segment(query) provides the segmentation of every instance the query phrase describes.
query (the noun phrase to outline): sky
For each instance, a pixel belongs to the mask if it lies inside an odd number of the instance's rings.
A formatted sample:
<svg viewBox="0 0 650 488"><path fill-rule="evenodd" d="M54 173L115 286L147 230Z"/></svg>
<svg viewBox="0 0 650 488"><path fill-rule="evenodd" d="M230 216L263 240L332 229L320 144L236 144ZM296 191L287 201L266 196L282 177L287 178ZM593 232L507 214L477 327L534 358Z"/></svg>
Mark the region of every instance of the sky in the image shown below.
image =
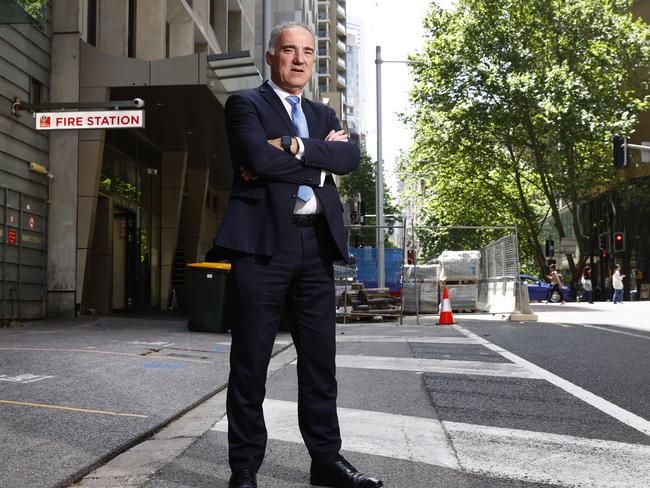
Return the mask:
<svg viewBox="0 0 650 488"><path fill-rule="evenodd" d="M376 71L375 58L377 45L381 46L381 56L383 60L406 60L408 55L420 51L424 42L423 20L429 10L430 0L346 0L348 22L359 20L362 26L362 33L365 64L365 90L367 94L364 105L367 137L367 148L372 158L376 159L377 150L376 95ZM412 85L408 66L404 64L382 64L382 143L385 179L396 196L396 162L401 150L407 151L413 136L411 132L401 123L396 114L409 109L408 93ZM454 0L437 0L438 5L449 7Z"/></svg>

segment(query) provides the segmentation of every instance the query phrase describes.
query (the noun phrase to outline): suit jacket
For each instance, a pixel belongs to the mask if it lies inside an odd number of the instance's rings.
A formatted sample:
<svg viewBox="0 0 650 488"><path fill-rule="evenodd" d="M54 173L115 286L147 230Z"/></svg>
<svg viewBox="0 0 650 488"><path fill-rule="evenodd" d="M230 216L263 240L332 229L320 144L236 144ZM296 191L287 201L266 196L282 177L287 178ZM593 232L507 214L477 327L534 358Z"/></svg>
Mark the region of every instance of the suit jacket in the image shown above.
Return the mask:
<svg viewBox="0 0 650 488"><path fill-rule="evenodd" d="M327 142L323 140L330 131L342 129L334 110L321 103L303 99L302 107L308 124L310 137L302 139L305 148L303 161L268 144L267 140L287 135L296 136L295 129L282 101L266 81L258 88L239 92L230 96L225 107L227 135L230 147L233 170L233 180L229 204L215 240L215 245L230 250L270 257L276 253L278 236L285 235L291 223L299 185L310 185L322 204L323 212L341 258L349 261L340 197L332 176L328 175L323 186L319 187L322 169L340 175L349 173L358 167L360 160L359 148L351 142ZM248 183L240 176L240 165L246 168L259 178Z"/></svg>

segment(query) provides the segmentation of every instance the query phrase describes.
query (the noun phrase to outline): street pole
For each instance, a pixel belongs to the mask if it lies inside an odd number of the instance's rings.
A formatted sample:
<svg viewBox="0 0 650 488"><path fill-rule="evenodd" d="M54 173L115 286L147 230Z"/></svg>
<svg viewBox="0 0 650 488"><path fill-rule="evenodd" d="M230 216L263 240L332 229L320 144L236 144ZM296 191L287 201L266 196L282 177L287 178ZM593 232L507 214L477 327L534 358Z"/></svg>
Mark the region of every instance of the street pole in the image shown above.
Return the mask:
<svg viewBox="0 0 650 488"><path fill-rule="evenodd" d="M265 61L265 53L267 48L268 42L269 31L270 21L270 11L269 0L263 0L262 5L262 58L262 75L264 80L268 79L269 75L268 70L268 66Z"/></svg>
<svg viewBox="0 0 650 488"><path fill-rule="evenodd" d="M377 258L377 273L378 287L382 289L385 285L384 241L383 237L384 233L384 193L383 172L382 139L382 99L381 76L381 46L376 46L376 85L377 107L377 155L376 178L376 221L377 227L376 236Z"/></svg>

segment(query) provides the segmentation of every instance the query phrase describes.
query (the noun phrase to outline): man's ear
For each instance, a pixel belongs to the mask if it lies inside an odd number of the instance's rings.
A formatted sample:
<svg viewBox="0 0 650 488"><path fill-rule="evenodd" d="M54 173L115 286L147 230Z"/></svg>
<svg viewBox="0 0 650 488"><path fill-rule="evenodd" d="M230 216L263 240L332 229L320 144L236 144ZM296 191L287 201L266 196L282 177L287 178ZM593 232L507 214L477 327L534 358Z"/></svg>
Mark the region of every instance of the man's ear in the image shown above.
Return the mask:
<svg viewBox="0 0 650 488"><path fill-rule="evenodd" d="M265 58L266 62L269 66L272 64L273 56L274 55L267 51L265 54Z"/></svg>

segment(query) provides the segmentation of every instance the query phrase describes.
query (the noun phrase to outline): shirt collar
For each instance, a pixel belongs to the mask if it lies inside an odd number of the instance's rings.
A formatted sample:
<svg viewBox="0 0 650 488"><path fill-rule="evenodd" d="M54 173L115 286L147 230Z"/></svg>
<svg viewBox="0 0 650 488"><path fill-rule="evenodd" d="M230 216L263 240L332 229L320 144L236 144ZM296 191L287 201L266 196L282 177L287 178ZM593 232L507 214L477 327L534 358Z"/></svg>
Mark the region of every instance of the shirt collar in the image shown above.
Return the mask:
<svg viewBox="0 0 650 488"><path fill-rule="evenodd" d="M284 102L288 96L292 96L294 95L281 89L273 80L269 79L268 82L271 87L281 100ZM294 96L297 96L302 99L302 91L300 94Z"/></svg>

